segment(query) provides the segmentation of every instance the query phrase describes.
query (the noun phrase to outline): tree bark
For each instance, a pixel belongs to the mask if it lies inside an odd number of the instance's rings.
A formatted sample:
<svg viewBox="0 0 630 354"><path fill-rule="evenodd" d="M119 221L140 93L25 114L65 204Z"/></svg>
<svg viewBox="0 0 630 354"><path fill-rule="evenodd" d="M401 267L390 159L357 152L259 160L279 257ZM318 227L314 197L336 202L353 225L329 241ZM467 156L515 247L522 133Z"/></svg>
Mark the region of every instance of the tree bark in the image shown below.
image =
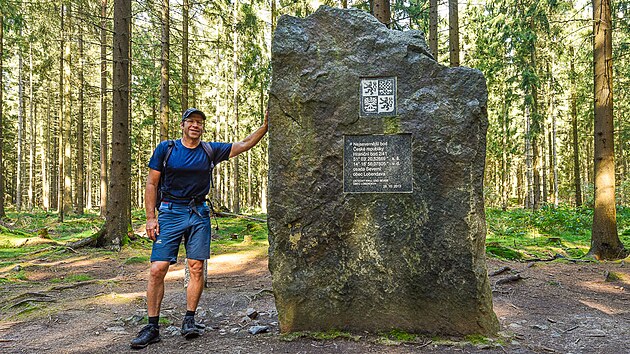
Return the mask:
<svg viewBox="0 0 630 354"><path fill-rule="evenodd" d="M71 77L72 41L71 37L69 41L65 41L65 48L64 73L66 85L64 87L64 95L65 107L62 126L63 132L63 145L61 146L63 157L63 173L62 177L63 195L63 213L66 214L72 211L73 198L72 197L72 172L70 135L71 131L71 86L70 81ZM68 17L67 28L67 33L72 33L73 24L72 21L72 3L69 1L66 8Z"/></svg>
<svg viewBox="0 0 630 354"><path fill-rule="evenodd" d="M88 144L88 149L86 181L86 208L89 212L92 208L92 182L93 160L93 153L92 155L94 141L93 138L93 130L94 132L93 123L93 118L91 114L89 114L89 118ZM92 113L94 111L88 110Z"/></svg>
<svg viewBox="0 0 630 354"><path fill-rule="evenodd" d="M233 65L233 102L235 130L234 135L237 140L239 136L239 96L238 73L239 66L238 59L238 40L239 40L237 28L238 20L238 8L239 0L233 0L233 59L232 57ZM239 176L240 172L239 167L239 157L237 156L232 159L234 167L233 172L233 196L234 204L233 211L236 213L240 213L241 206L240 203L240 193Z"/></svg>
<svg viewBox="0 0 630 354"><path fill-rule="evenodd" d="M438 0L430 0L429 16L429 46L430 50L434 57L437 62L438 60L438 29L437 31L438 23Z"/></svg>
<svg viewBox="0 0 630 354"><path fill-rule="evenodd" d="M612 59L612 30L610 0L593 0L593 22L595 39L593 43L594 77L594 116L595 120L594 133L594 164L595 186L595 201L592 232L591 247L588 253L598 259L617 259L624 258L626 254L623 244L619 240L616 221L615 186L613 119Z"/></svg>
<svg viewBox="0 0 630 354"><path fill-rule="evenodd" d="M47 128L51 126L51 119L50 115L51 107L51 100L52 102L50 86L47 91L46 118L44 124L38 125L38 128L42 142L40 146L41 158L42 191L42 200L43 208L47 213L50 208L50 176L49 171L50 141L50 129Z"/></svg>
<svg viewBox="0 0 630 354"><path fill-rule="evenodd" d="M29 43L29 92L30 96L29 101L29 122L30 142L31 142L29 150L29 176L28 199L28 210L32 212L34 205L34 193L33 195L34 183L33 173L34 165L34 152L37 145L37 140L34 133L34 127L36 111L36 104L34 99L33 78L33 62L32 43Z"/></svg>
<svg viewBox="0 0 630 354"><path fill-rule="evenodd" d="M58 133L57 156L58 160L57 173L57 202L58 218L59 222L64 222L64 206L63 181L63 128L64 106L65 102L64 97L64 67L65 29L65 15L64 17L65 7L62 3L60 10L60 58L59 81L59 103L58 126Z"/></svg>
<svg viewBox="0 0 630 354"><path fill-rule="evenodd" d="M107 208L108 180L108 139L107 126L108 126L107 115L107 33L106 29L107 25L107 0L101 0L101 17L100 40L100 46L101 72L100 77L101 81L100 86L100 180L100 213L101 217L105 217Z"/></svg>
<svg viewBox="0 0 630 354"><path fill-rule="evenodd" d="M109 249L120 250L122 241L127 235L130 224L130 201L129 188L131 179L130 170L129 121L129 96L130 84L129 80L131 0L114 0L113 61L113 86L112 146L111 175L109 190L107 216L105 226L106 231L104 235L99 241L99 245Z"/></svg>
<svg viewBox="0 0 630 354"><path fill-rule="evenodd" d="M189 18L189 0L183 0L183 8L182 39L182 90L181 109L183 113L188 107L188 80L189 76L188 72L189 68L188 59L189 42L188 44L189 31L188 26Z"/></svg>
<svg viewBox="0 0 630 354"><path fill-rule="evenodd" d="M449 0L449 51L450 67L456 67L460 66L459 34L458 13L458 4L457 0Z"/></svg>
<svg viewBox="0 0 630 354"><path fill-rule="evenodd" d="M570 98L572 134L573 160L574 164L573 168L574 178L575 205L579 207L582 205L581 166L580 165L579 146L577 112L577 96L575 82L576 74L574 66L574 51L573 47L570 47L570 54L571 58L570 65L570 88L571 86Z"/></svg>
<svg viewBox="0 0 630 354"><path fill-rule="evenodd" d="M160 97L160 115L161 119L160 132L160 140L163 141L169 139L169 53L169 47L170 43L169 32L170 25L169 0L162 0L162 21L161 26L162 30L161 43L161 74Z"/></svg>
<svg viewBox="0 0 630 354"><path fill-rule="evenodd" d="M18 124L17 139L16 176L15 207L17 212L21 211L22 205L22 178L23 141L24 109L24 96L23 59L21 49L18 45ZM22 32L20 29L20 37L22 36Z"/></svg>
<svg viewBox="0 0 630 354"><path fill-rule="evenodd" d="M84 214L85 203L84 200L84 177L85 173L84 158L84 87L85 83L84 76L84 47L82 32L81 30L78 31L79 53L79 107L77 129L77 184L75 189L76 193L77 206L76 207L78 214Z"/></svg>
<svg viewBox="0 0 630 354"><path fill-rule="evenodd" d="M4 43L4 13L0 12L0 218L5 216L5 210L4 203L5 195L4 178L3 149L4 142L3 121L4 121L3 114L3 109L4 101L3 97L4 85L4 63L3 59Z"/></svg>

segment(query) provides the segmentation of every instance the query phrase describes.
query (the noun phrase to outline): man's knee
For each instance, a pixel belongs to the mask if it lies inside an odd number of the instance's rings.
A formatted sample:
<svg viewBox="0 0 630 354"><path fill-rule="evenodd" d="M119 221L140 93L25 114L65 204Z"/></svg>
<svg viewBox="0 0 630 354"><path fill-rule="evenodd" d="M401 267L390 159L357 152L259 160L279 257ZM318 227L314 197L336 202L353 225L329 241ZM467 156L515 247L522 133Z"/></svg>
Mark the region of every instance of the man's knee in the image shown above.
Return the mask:
<svg viewBox="0 0 630 354"><path fill-rule="evenodd" d="M203 273L203 266L204 262L201 260L195 260L189 259L188 261L188 265L191 276L195 276L200 277Z"/></svg>
<svg viewBox="0 0 630 354"><path fill-rule="evenodd" d="M165 276L168 271L169 266L171 262L167 262L155 261L157 262L152 262L150 269L150 274L151 278L158 279L164 279Z"/></svg>

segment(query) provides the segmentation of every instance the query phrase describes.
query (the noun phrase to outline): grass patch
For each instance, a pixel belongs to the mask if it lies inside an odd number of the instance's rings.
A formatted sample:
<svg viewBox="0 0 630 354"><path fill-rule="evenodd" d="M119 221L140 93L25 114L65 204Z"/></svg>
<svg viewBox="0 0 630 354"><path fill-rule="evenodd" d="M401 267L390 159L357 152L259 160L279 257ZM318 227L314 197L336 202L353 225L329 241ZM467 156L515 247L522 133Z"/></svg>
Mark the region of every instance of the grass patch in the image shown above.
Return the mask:
<svg viewBox="0 0 630 354"><path fill-rule="evenodd" d="M473 334L471 335L467 335L465 338L466 341L469 342L474 345L480 345L480 344L484 345L492 343L487 337L477 334Z"/></svg>
<svg viewBox="0 0 630 354"><path fill-rule="evenodd" d="M585 256L590 248L590 244L593 214L593 210L588 208L575 208L562 205L557 208L546 206L536 211L521 209L514 209L505 211L493 208L486 208L487 231L486 250L488 256L496 258L526 261L533 258L550 258L557 254L570 258L581 258ZM617 224L620 237L626 248L630 248L630 207L617 207Z"/></svg>
<svg viewBox="0 0 630 354"><path fill-rule="evenodd" d="M124 262L125 265L131 264L148 263L150 259L151 258L147 255L144 255L140 256L135 256L127 258Z"/></svg>
<svg viewBox="0 0 630 354"><path fill-rule="evenodd" d="M69 283L87 281L94 279L91 275L87 274L70 274L70 275L60 278L55 278L50 280L51 283Z"/></svg>
<svg viewBox="0 0 630 354"><path fill-rule="evenodd" d="M346 339L357 341L362 337L353 335L350 333L338 330L332 329L324 332L308 331L294 332L286 334L282 334L280 337L281 340L286 341L294 341L301 338L308 338L316 340L323 340Z"/></svg>

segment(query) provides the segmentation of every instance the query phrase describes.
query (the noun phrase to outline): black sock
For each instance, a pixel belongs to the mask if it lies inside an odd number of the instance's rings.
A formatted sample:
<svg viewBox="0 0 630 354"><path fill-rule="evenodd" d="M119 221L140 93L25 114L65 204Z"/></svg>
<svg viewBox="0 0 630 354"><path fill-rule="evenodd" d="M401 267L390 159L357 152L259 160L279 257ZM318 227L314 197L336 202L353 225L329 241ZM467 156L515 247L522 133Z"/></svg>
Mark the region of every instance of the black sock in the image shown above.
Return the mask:
<svg viewBox="0 0 630 354"><path fill-rule="evenodd" d="M158 316L148 317L148 323L153 325L158 326L159 324L159 314Z"/></svg>
<svg viewBox="0 0 630 354"><path fill-rule="evenodd" d="M185 316L188 317L194 317L195 315L195 313L196 311L187 310Z"/></svg>

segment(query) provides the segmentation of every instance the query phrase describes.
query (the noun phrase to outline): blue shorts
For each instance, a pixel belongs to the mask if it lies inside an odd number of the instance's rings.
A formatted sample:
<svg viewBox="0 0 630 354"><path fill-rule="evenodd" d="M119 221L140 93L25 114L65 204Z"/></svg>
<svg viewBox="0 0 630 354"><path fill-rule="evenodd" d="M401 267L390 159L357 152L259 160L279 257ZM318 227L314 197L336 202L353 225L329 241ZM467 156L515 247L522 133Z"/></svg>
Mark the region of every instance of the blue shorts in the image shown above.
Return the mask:
<svg viewBox="0 0 630 354"><path fill-rule="evenodd" d="M199 204L195 205L196 213L190 205L162 202L158 210L159 235L157 235L156 240L153 245L151 257L151 262L158 261L168 261L172 264L176 263L180 244L183 236L187 259L204 260L209 259L210 255L210 237L211 233L210 212L206 203Z"/></svg>

